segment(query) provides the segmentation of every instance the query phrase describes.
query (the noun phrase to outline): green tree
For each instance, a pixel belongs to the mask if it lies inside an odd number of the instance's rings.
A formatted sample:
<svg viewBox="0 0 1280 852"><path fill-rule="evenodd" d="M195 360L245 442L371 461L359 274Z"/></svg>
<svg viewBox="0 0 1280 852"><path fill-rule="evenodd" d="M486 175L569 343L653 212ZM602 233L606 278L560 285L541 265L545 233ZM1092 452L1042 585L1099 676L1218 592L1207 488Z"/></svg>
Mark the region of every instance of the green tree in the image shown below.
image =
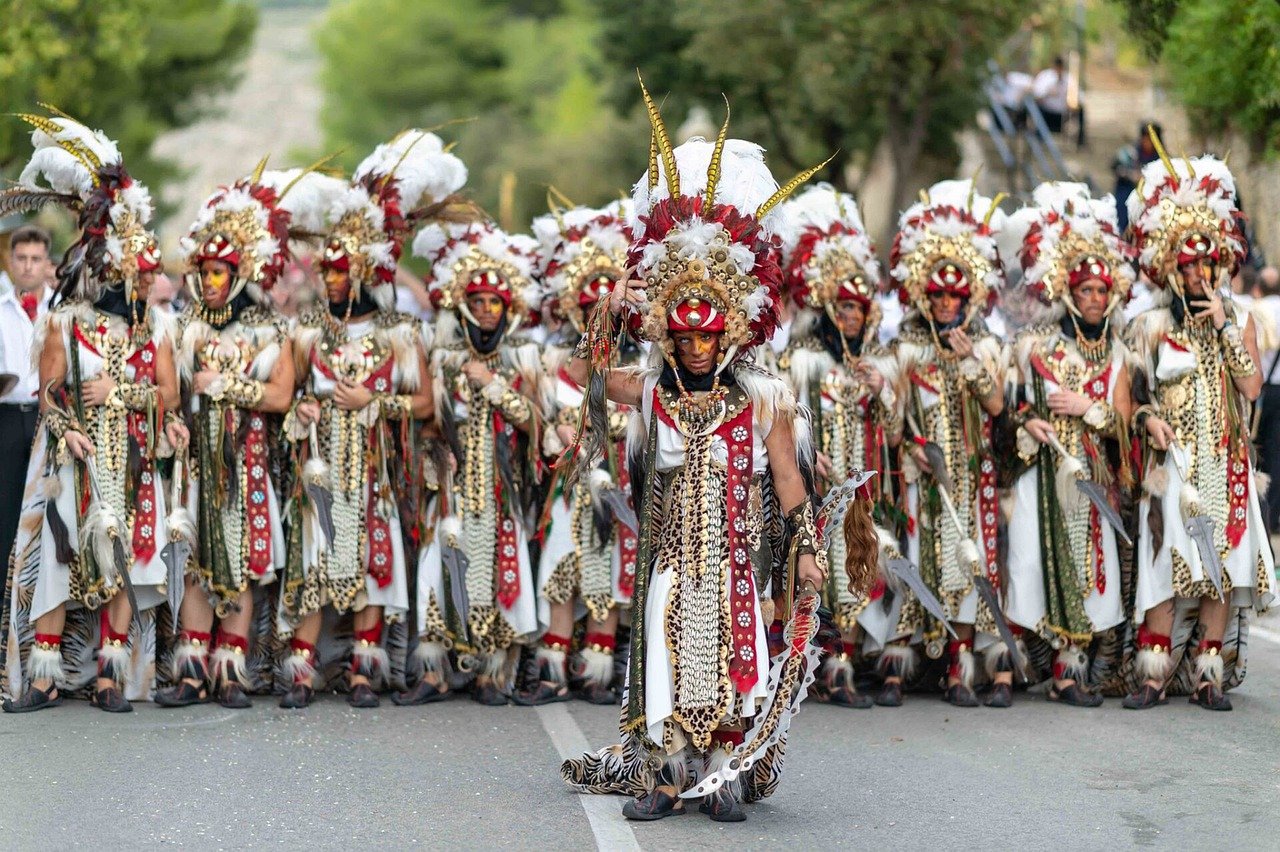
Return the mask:
<svg viewBox="0 0 1280 852"><path fill-rule="evenodd" d="M825 177L842 186L848 164L866 161L883 141L887 142L895 167L894 202L900 207L915 189L921 160L939 158L955 163L955 132L972 123L981 103L987 61L1035 6L1018 0L944 0L890 4L868 0L642 0L595 0L604 26L603 50L606 60L629 73L640 67L654 93L671 91L670 114L680 115L692 99L708 103L721 91L730 97L737 134L759 139L784 165L797 170L836 153ZM639 88L619 81L613 92L623 106L634 104Z"/></svg>
<svg viewBox="0 0 1280 852"><path fill-rule="evenodd" d="M468 192L490 211L511 210L504 225L521 230L533 216L546 211L547 186L554 185L579 203L605 203L643 171L647 138L639 121L623 122L606 106L598 48L598 22L587 0L418 0L350 0L332 7L316 33L323 64L325 147L344 150L344 165L353 166L376 145L407 126L429 127L460 118L469 122L440 130L442 137L453 140L470 173ZM511 179L515 179L514 193L500 204L501 187Z"/></svg>
<svg viewBox="0 0 1280 852"><path fill-rule="evenodd" d="M207 96L227 88L234 80L237 63L247 50L257 22L256 8L245 0L0 0L0 112L32 111L40 101L53 104L91 126L98 127L120 143L131 172L155 189L176 171L171 164L149 156L154 139L167 129L185 126L212 108ZM29 154L28 127L15 119L0 121L0 171L9 171Z"/></svg>

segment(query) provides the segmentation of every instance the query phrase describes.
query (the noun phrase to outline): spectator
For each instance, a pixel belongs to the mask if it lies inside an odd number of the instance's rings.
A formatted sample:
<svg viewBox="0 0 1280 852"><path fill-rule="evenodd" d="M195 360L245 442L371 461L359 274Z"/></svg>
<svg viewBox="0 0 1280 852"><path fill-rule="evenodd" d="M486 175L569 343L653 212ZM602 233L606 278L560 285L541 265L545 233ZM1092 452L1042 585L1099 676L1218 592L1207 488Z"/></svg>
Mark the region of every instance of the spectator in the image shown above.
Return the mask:
<svg viewBox="0 0 1280 852"><path fill-rule="evenodd" d="M180 311L182 307L179 297L179 288L172 278L162 272L156 275L147 299L148 304L168 313L175 313Z"/></svg>
<svg viewBox="0 0 1280 852"><path fill-rule="evenodd" d="M1119 228L1122 234L1127 230L1128 224L1127 199L1136 188L1142 168L1146 164L1155 160L1158 156L1147 131L1147 125L1151 125L1159 138L1163 139L1161 126L1150 122L1144 122L1139 126L1136 144L1127 145L1118 150L1112 163L1112 170L1115 177L1114 195L1117 206Z"/></svg>
<svg viewBox="0 0 1280 852"><path fill-rule="evenodd" d="M1258 447L1260 467L1270 478L1265 501L1266 522L1268 531L1274 535L1280 525L1280 372L1277 368L1276 330L1280 329L1280 270L1268 265L1258 275L1258 286L1261 296L1254 304L1254 312L1271 323L1270 335L1259 334L1260 368L1264 381L1259 403L1259 413L1255 437ZM1269 345L1263 345L1264 335Z"/></svg>
<svg viewBox="0 0 1280 852"><path fill-rule="evenodd" d="M47 312L53 291L46 283L49 277L51 237L43 228L23 225L10 235L7 270L0 273L0 373L11 374L18 380L0 399L0 588L4 588L10 553L15 539L23 497L22 483L27 480L27 469L38 418L38 372L32 367L31 351L37 321Z"/></svg>
<svg viewBox="0 0 1280 852"><path fill-rule="evenodd" d="M1064 59L1060 56L1055 58L1052 67L1044 69L1035 76L1032 88L1032 93L1043 116L1046 126L1051 133L1058 134L1062 132L1065 116L1068 109L1068 94L1069 88Z"/></svg>

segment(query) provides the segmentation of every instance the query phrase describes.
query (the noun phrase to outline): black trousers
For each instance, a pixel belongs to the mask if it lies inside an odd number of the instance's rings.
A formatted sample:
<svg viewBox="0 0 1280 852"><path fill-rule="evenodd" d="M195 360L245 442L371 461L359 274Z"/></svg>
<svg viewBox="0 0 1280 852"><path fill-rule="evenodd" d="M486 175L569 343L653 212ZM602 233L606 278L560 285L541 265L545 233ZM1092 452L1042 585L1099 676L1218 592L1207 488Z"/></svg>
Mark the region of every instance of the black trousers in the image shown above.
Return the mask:
<svg viewBox="0 0 1280 852"><path fill-rule="evenodd" d="M10 557L19 523L29 461L39 413L35 405L23 406L0 404L0 554L4 561L0 564L0 590L4 589L9 569Z"/></svg>
<svg viewBox="0 0 1280 852"><path fill-rule="evenodd" d="M1265 384L1259 401L1260 407L1257 436L1259 466L1271 478L1266 495L1265 520L1269 533L1277 531L1280 521L1280 385Z"/></svg>

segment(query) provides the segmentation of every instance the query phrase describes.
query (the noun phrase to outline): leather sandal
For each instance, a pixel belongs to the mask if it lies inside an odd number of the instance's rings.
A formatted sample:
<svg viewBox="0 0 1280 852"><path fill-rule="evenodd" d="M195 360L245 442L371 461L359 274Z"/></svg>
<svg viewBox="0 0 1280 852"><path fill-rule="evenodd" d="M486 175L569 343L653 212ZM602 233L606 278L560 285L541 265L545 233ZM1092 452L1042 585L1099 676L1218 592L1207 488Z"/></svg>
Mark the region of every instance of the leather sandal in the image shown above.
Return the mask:
<svg viewBox="0 0 1280 852"><path fill-rule="evenodd" d="M699 811L708 815L712 821L723 822L741 822L746 820L746 814L730 791L724 787L705 797L702 803L699 807Z"/></svg>
<svg viewBox="0 0 1280 852"><path fill-rule="evenodd" d="M504 706L510 703L507 695L491 681L483 684L477 684L473 686L471 693L472 700L485 706Z"/></svg>
<svg viewBox="0 0 1280 852"><path fill-rule="evenodd" d="M198 686L182 680L176 685L167 689L158 691L153 699L158 706L169 708L176 708L205 703L209 700L207 689L203 683Z"/></svg>
<svg viewBox="0 0 1280 852"><path fill-rule="evenodd" d="M984 702L985 707L996 708L1007 708L1011 707L1013 703L1012 688L1011 684L999 683L994 683Z"/></svg>
<svg viewBox="0 0 1280 852"><path fill-rule="evenodd" d="M576 697L592 705L615 705L619 704L620 696L616 691L609 687L597 682L584 684L576 693Z"/></svg>
<svg viewBox="0 0 1280 852"><path fill-rule="evenodd" d="M219 693L218 702L221 706L230 709L246 709L252 707L252 701L239 683L232 682L223 685Z"/></svg>
<svg viewBox="0 0 1280 852"><path fill-rule="evenodd" d="M626 819L642 821L652 821L671 816L678 816L686 813L683 800L669 795L655 788L655 789L626 803L621 811Z"/></svg>
<svg viewBox="0 0 1280 852"><path fill-rule="evenodd" d="M544 681L539 681L533 688L520 692L515 693L512 697L512 702L517 705L524 706L539 706L568 701L571 697L567 685Z"/></svg>
<svg viewBox="0 0 1280 852"><path fill-rule="evenodd" d="M96 691L92 704L105 712L116 713L125 713L132 712L133 708L131 704L117 687L112 686Z"/></svg>
<svg viewBox="0 0 1280 852"><path fill-rule="evenodd" d="M897 682L885 682L875 700L875 704L886 707L900 707L903 703L903 693L901 681Z"/></svg>
<svg viewBox="0 0 1280 852"><path fill-rule="evenodd" d="M859 692L850 685L836 687L829 692L827 698L827 703L838 706L856 709L867 709L873 707L876 702L869 696Z"/></svg>
<svg viewBox="0 0 1280 852"><path fill-rule="evenodd" d="M1203 680L1189 699L1189 703L1197 705L1205 709L1215 711L1229 711L1233 709L1230 700L1222 689L1216 684Z"/></svg>
<svg viewBox="0 0 1280 852"><path fill-rule="evenodd" d="M348 705L354 708L363 709L372 709L380 706L380 699L368 684L359 684L354 686L347 698Z"/></svg>
<svg viewBox="0 0 1280 852"><path fill-rule="evenodd" d="M307 707L314 701L315 693L311 686L296 682L281 699L278 706L284 709L303 709Z"/></svg>
<svg viewBox="0 0 1280 852"><path fill-rule="evenodd" d="M979 706L979 702L972 689L959 682L947 688L942 699L956 707L969 708Z"/></svg>
<svg viewBox="0 0 1280 852"><path fill-rule="evenodd" d="M1073 683L1059 690L1056 686L1052 686L1046 696L1048 700L1062 703L1070 706L1088 708L1102 706L1103 698L1100 694L1092 692L1082 687L1077 683Z"/></svg>
<svg viewBox="0 0 1280 852"><path fill-rule="evenodd" d="M1160 705L1167 704L1167 697L1158 689L1144 682L1135 692L1128 695L1122 700L1122 705L1125 709L1144 710Z"/></svg>
<svg viewBox="0 0 1280 852"><path fill-rule="evenodd" d="M60 706L63 702L63 696L56 685L51 685L47 691L32 687L18 699L5 699L0 707L5 713L25 713Z"/></svg>
<svg viewBox="0 0 1280 852"><path fill-rule="evenodd" d="M437 685L422 679L413 689L399 693L392 693L391 698L392 703L398 706L417 706L446 700L451 693L443 684Z"/></svg>

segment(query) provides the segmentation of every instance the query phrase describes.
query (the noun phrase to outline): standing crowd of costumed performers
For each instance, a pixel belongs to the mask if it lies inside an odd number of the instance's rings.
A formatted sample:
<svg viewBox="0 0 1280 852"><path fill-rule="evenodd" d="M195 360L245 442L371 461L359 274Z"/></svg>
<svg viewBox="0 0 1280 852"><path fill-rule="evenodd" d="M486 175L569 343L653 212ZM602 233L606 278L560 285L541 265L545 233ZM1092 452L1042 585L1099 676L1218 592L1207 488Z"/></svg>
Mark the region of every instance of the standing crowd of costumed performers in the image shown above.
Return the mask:
<svg viewBox="0 0 1280 852"><path fill-rule="evenodd" d="M802 174L780 187L756 144L719 134L673 146L648 91L651 162L629 198L598 209L574 205L557 193L528 236L504 233L462 194L468 170L435 133L412 129L377 147L345 181L322 167L254 171L212 192L180 244L190 303L176 318L146 306L160 262L147 189L130 176L113 141L60 113L28 116L35 155L0 201L4 213L61 204L77 214L79 234L58 267L56 297L33 345L41 414L4 603L0 680L6 713L34 712L82 695L107 712L129 712L132 701L245 708L265 696L296 709L335 689L354 707L428 704L464 694L483 705L621 704L620 742L562 765L563 779L578 791L625 793L627 818L656 820L694 805L721 822L777 789L791 720L805 696L841 707L899 706L910 694L936 689L955 707L1009 707L1019 685L1048 681L1047 699L1085 708L1120 695L1126 708L1148 709L1179 693L1205 709L1230 710L1227 691L1243 679L1249 615L1270 605L1274 562L1259 507L1249 435L1252 401L1259 395L1258 327L1225 288L1246 253L1230 171L1214 157L1150 162L1128 204L1130 233L1118 233L1116 202L1076 183L1046 182L1009 215L967 180L936 183L902 214L884 265L851 197ZM309 242L325 296L294 319L279 314L269 290ZM434 323L395 310L395 282L406 247L425 264ZM1041 311L1007 339L988 317L1015 286ZM1126 323L1124 309L1135 286L1150 290L1151 306ZM887 293L896 293L895 332L883 332Z"/></svg>

